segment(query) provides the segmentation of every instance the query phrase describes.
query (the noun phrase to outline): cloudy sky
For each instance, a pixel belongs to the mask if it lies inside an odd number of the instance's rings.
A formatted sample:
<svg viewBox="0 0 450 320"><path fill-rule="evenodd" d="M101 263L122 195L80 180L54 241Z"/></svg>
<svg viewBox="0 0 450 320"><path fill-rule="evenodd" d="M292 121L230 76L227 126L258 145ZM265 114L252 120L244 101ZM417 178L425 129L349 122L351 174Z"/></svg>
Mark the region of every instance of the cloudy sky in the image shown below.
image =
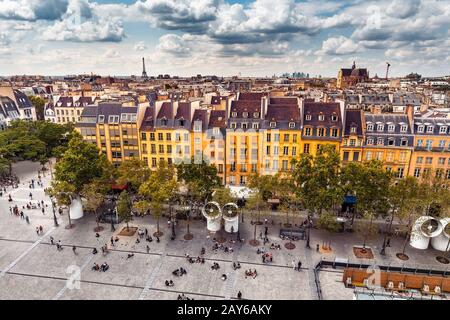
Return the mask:
<svg viewBox="0 0 450 320"><path fill-rule="evenodd" d="M296 71L325 76L336 76L339 67L350 67L354 59L359 67L367 67L372 75L384 76L386 63L390 61L392 76L404 75L412 71L431 76L450 74L450 0L345 0L144 0L0 0L0 75L27 74L59 75L94 72L104 75L137 75L141 73L141 56L146 58L150 75L167 74L184 76L200 74L266 76Z"/></svg>

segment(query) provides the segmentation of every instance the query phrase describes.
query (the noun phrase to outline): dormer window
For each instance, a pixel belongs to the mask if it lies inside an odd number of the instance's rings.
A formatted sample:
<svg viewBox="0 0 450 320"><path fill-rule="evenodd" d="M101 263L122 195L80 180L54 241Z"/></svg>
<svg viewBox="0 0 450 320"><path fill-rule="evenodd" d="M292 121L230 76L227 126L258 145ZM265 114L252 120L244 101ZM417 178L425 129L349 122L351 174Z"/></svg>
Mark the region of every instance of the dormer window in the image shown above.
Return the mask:
<svg viewBox="0 0 450 320"><path fill-rule="evenodd" d="M180 119L179 122L179 126L180 126L184 127L185 123L185 120L184 119Z"/></svg>
<svg viewBox="0 0 450 320"><path fill-rule="evenodd" d="M236 123L231 123L230 126L231 129L236 129Z"/></svg>
<svg viewBox="0 0 450 320"><path fill-rule="evenodd" d="M318 116L318 120L320 121L324 121L325 117L325 116L321 114L321 115Z"/></svg>
<svg viewBox="0 0 450 320"><path fill-rule="evenodd" d="M432 133L434 129L434 127L432 126L428 126L427 129L427 133Z"/></svg>
<svg viewBox="0 0 450 320"><path fill-rule="evenodd" d="M367 131L373 131L374 128L373 124L368 124L367 127Z"/></svg>
<svg viewBox="0 0 450 320"><path fill-rule="evenodd" d="M294 122L290 122L289 124L289 128L291 129L295 128L295 123Z"/></svg>
<svg viewBox="0 0 450 320"><path fill-rule="evenodd" d="M243 112L242 116L243 114L243 118L248 118L248 112Z"/></svg>
<svg viewBox="0 0 450 320"><path fill-rule="evenodd" d="M419 125L417 131L419 133L423 133L425 128L424 125Z"/></svg>
<svg viewBox="0 0 450 320"><path fill-rule="evenodd" d="M405 133L407 132L407 126L406 125L402 125L400 129L400 132Z"/></svg>
<svg viewBox="0 0 450 320"><path fill-rule="evenodd" d="M447 133L447 126L440 126L439 132L440 134L444 134Z"/></svg>
<svg viewBox="0 0 450 320"><path fill-rule="evenodd" d="M270 122L270 128L276 128L276 122Z"/></svg>
<svg viewBox="0 0 450 320"><path fill-rule="evenodd" d="M394 132L395 128L395 125L391 124L389 124L388 127L388 132Z"/></svg>
<svg viewBox="0 0 450 320"><path fill-rule="evenodd" d="M350 128L350 133L354 133L352 134L356 133L357 127L353 126Z"/></svg>
<svg viewBox="0 0 450 320"><path fill-rule="evenodd" d="M367 145L373 145L374 141L374 139L372 138L368 138L367 141Z"/></svg>
<svg viewBox="0 0 450 320"><path fill-rule="evenodd" d="M168 120L166 119L162 119L161 122L162 127L163 126L167 126L168 122Z"/></svg>
<svg viewBox="0 0 450 320"><path fill-rule="evenodd" d="M99 123L104 123L104 115L99 115L98 120Z"/></svg>
<svg viewBox="0 0 450 320"><path fill-rule="evenodd" d="M254 112L253 115L254 118L259 118L259 112Z"/></svg>
<svg viewBox="0 0 450 320"><path fill-rule="evenodd" d="M232 117L237 117L237 112L232 112Z"/></svg>
<svg viewBox="0 0 450 320"><path fill-rule="evenodd" d="M332 122L337 122L338 120L338 119L337 115L332 115L331 118Z"/></svg>
<svg viewBox="0 0 450 320"><path fill-rule="evenodd" d="M255 123L252 124L252 128L256 130L259 129L259 124L255 122Z"/></svg>
<svg viewBox="0 0 450 320"><path fill-rule="evenodd" d="M377 145L384 145L384 138L378 138L377 141Z"/></svg>
<svg viewBox="0 0 450 320"><path fill-rule="evenodd" d="M377 131L383 131L384 129L384 125L382 124L378 124L377 127Z"/></svg>
<svg viewBox="0 0 450 320"><path fill-rule="evenodd" d="M307 114L309 115L306 115L306 120L309 121L311 120L311 115Z"/></svg>

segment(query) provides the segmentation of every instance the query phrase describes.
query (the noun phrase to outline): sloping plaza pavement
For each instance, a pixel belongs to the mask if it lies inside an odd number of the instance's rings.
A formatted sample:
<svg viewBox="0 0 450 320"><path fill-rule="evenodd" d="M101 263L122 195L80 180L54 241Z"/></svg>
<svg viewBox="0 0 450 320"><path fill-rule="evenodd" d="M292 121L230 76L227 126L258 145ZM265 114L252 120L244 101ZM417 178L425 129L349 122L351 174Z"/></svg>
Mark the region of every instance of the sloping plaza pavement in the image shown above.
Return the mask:
<svg viewBox="0 0 450 320"><path fill-rule="evenodd" d="M268 217L269 243L265 248L273 254L273 263L263 264L260 255L256 253L257 248L247 244L253 235L253 228L248 217L240 225L240 236L245 239L245 243L233 243L227 240L226 245L233 248L234 253L226 253L220 250L216 254L212 249L214 235L208 234L204 221L192 221L190 227L195 239L187 241L182 237L186 232L186 221L180 221L176 228L177 239L170 240L171 231L165 219L161 219L161 229L164 233L160 243L143 241L136 243L137 234L131 237L119 236L120 240L111 248L110 238L118 233L124 225L116 225L116 232L110 232L110 224L103 224L104 228L99 237L95 237L95 217L88 215L75 221L75 229L64 229L68 222L67 216L57 214L59 226L54 226L50 200L44 193L43 188L29 189L29 180L37 178L38 163L23 162L15 165L14 170L22 182L17 190L9 188L0 200L0 299L80 299L84 300L109 299L175 299L182 293L192 299L235 299L240 290L244 299L318 299L313 269L320 259L344 258L354 262L375 262L384 265L404 265L445 270L445 266L434 259L440 253L431 249L423 251L407 248L410 260L405 263L394 256L401 251L403 239L393 238L385 256L378 254L382 241L381 236L367 241L376 256L374 260L357 260L352 253L353 245L361 245L362 239L354 234L333 234L320 230L311 230L311 249L305 249L305 241L295 241L295 250L287 250L278 235L283 216ZM340 283L340 274L335 271L323 271L320 279L324 299L351 299L353 294ZM43 200L48 206L43 214L39 209L22 211L30 218L30 223L10 213L9 207L16 204L20 207L28 201L31 190L34 202ZM147 216L142 218L135 218L129 225L147 229L151 234L157 229L154 217ZM188 262L184 255L198 257L202 247L206 247L205 264ZM331 242L332 253L322 254L315 251L316 243ZM93 263L101 264L105 262L111 267L106 272L92 271ZM187 270L187 275L180 277L173 276L172 271L181 267ZM63 250L59 251L50 242L50 236L63 244ZM244 276L247 269L257 270L258 275L255 279ZM282 250L269 250L270 243L281 244ZM298 261L302 261L302 271L294 271L293 267ZM43 178L44 188L49 185L50 177L48 173ZM100 247L106 244L111 250L104 256ZM173 280L175 285L171 287L165 287L165 280ZM232 262L240 262L241 269L233 270ZM210 269L214 261L220 264L220 270ZM43 236L36 233L36 226L43 226ZM222 234L229 240L235 240L236 236ZM264 226L258 226L257 235L264 230ZM95 255L91 253L94 246L100 252ZM8 193L12 196L14 203L8 202ZM71 251L74 244L77 248L77 255ZM221 278L222 274L228 275L224 282ZM145 249L149 244L150 252ZM129 258L128 253L135 253Z"/></svg>

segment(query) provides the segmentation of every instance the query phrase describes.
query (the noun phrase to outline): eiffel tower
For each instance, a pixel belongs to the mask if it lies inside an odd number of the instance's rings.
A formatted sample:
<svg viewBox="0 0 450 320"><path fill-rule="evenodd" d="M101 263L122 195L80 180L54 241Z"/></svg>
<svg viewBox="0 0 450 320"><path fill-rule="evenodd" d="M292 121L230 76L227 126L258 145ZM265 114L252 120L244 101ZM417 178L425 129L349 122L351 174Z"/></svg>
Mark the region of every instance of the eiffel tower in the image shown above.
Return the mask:
<svg viewBox="0 0 450 320"><path fill-rule="evenodd" d="M146 72L145 63L145 58L142 58L143 66L142 78L144 79L148 79L148 76Z"/></svg>

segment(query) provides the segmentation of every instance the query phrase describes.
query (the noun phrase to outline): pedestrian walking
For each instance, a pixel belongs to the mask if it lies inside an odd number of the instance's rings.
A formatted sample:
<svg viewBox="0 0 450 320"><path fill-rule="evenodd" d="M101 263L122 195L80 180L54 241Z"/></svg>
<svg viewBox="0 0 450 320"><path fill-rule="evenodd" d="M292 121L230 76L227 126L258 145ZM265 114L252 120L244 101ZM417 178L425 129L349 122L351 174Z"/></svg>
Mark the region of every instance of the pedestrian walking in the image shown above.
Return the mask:
<svg viewBox="0 0 450 320"><path fill-rule="evenodd" d="M240 290L237 295L237 297L240 301L242 298L242 294Z"/></svg>
<svg viewBox="0 0 450 320"><path fill-rule="evenodd" d="M74 246L73 245L72 250L75 255L77 254L76 250L76 246Z"/></svg>
<svg viewBox="0 0 450 320"><path fill-rule="evenodd" d="M31 191L29 195L30 199L31 201L33 196L32 194Z"/></svg>
<svg viewBox="0 0 450 320"><path fill-rule="evenodd" d="M38 236L39 234L39 227L36 227L36 232Z"/></svg>
<svg viewBox="0 0 450 320"><path fill-rule="evenodd" d="M45 208L43 206L42 209L41 208L43 215L45 215Z"/></svg>
<svg viewBox="0 0 450 320"><path fill-rule="evenodd" d="M26 215L25 219L28 225L30 223L28 215L27 217Z"/></svg>
<svg viewBox="0 0 450 320"><path fill-rule="evenodd" d="M390 238L388 238L386 243L386 247L390 247L391 246L390 243Z"/></svg>
<svg viewBox="0 0 450 320"><path fill-rule="evenodd" d="M297 271L301 271L301 267L302 265L301 261L298 262Z"/></svg>
<svg viewBox="0 0 450 320"><path fill-rule="evenodd" d="M265 236L267 236L268 232L268 228L266 225L265 230Z"/></svg>
<svg viewBox="0 0 450 320"><path fill-rule="evenodd" d="M150 252L150 247L148 245L146 246L147 254Z"/></svg>
<svg viewBox="0 0 450 320"><path fill-rule="evenodd" d="M39 230L42 235L43 233L43 228L41 224L39 227Z"/></svg>
<svg viewBox="0 0 450 320"><path fill-rule="evenodd" d="M316 251L319 252L320 250L320 246L318 243L316 246Z"/></svg>
<svg viewBox="0 0 450 320"><path fill-rule="evenodd" d="M110 242L112 247L113 245L114 247L114 240L112 236L111 237Z"/></svg>
<svg viewBox="0 0 450 320"><path fill-rule="evenodd" d="M54 239L51 235L50 238L49 237L51 245L54 245Z"/></svg>

